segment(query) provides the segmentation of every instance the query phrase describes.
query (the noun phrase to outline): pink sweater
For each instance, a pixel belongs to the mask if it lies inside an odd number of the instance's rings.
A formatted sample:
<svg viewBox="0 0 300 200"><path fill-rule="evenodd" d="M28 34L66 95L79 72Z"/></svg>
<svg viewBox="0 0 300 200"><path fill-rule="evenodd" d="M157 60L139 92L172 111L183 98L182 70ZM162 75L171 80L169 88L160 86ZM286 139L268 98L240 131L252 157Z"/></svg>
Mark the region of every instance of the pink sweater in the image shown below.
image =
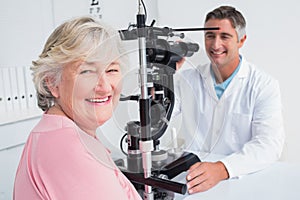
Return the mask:
<svg viewBox="0 0 300 200"><path fill-rule="evenodd" d="M74 200L97 200L104 199L117 200L130 199L135 200L141 198L133 186L116 166L111 158L109 153L105 147L96 139L80 130L73 121L65 117L54 115L44 114L41 120L32 131L24 148L15 179L14 194L14 200Z"/></svg>

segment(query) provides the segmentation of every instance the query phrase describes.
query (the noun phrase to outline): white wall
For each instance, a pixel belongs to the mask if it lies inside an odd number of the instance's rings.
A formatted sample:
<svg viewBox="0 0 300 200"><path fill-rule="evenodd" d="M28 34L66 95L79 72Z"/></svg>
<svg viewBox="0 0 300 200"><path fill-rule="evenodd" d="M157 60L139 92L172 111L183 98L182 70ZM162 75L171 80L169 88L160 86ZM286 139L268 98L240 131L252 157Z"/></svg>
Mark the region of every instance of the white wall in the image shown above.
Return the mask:
<svg viewBox="0 0 300 200"><path fill-rule="evenodd" d="M42 1L38 0L29 0L25 1L0 1L0 25L1 29L0 34L0 69L8 67L20 67L29 66L32 60L37 57L42 48L48 34L53 27L51 0L46 0ZM10 110L8 114L1 108L0 118L10 122L9 124L4 124L0 120L0 200L8 200L12 199L12 190L15 173L22 151L24 142L26 141L28 134L32 128L37 122L39 118L31 117L37 114L25 116L21 118L17 110ZM31 113L30 109L25 110L21 113ZM26 121L18 121L25 117ZM16 122L12 122L15 120L19 120Z"/></svg>

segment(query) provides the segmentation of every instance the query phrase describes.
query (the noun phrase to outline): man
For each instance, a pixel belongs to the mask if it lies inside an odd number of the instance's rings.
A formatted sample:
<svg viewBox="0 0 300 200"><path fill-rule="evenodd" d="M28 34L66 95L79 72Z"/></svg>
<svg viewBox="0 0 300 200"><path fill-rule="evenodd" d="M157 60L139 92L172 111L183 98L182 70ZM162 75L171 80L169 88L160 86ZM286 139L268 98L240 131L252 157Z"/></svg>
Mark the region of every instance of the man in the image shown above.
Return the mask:
<svg viewBox="0 0 300 200"><path fill-rule="evenodd" d="M174 114L181 112L182 116L182 125L179 134L184 134L185 142L187 149L203 153L206 155L213 154L223 155L223 158L216 162L199 162L190 167L187 177L188 190L190 194L207 190L216 185L222 180L237 177L260 170L279 159L282 151L284 140L284 133L281 110L281 100L278 82L255 66L251 64L239 53L239 49L243 46L246 40L246 22L241 13L231 6L222 6L208 13L205 20L205 27L219 27L219 30L211 30L205 31L205 48L211 63L192 69L183 70L178 73L176 83L176 103Z"/></svg>

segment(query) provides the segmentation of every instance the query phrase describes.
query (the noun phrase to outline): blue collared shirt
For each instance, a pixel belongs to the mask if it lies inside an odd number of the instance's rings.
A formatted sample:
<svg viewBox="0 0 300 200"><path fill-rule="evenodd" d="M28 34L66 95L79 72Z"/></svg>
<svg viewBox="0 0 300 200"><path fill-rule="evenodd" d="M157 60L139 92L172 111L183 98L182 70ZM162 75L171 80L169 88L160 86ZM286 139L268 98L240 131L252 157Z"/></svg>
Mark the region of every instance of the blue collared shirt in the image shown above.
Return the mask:
<svg viewBox="0 0 300 200"><path fill-rule="evenodd" d="M239 64L235 70L228 79L227 79L223 82L219 84L216 83L216 79L212 69L211 67L211 71L214 83L214 87L217 95L219 99L220 99L225 90L228 86L235 75L236 75L240 68L242 59L242 56L239 56L240 60Z"/></svg>

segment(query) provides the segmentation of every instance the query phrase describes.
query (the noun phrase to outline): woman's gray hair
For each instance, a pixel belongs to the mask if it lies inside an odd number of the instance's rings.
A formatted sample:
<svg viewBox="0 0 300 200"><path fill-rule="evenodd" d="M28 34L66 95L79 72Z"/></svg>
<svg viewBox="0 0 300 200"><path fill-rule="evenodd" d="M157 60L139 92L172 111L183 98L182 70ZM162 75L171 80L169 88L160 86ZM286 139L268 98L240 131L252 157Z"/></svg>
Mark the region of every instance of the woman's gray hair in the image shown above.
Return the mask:
<svg viewBox="0 0 300 200"><path fill-rule="evenodd" d="M38 105L43 111L47 110L54 105L55 98L50 91L47 85L51 84L50 87L55 87L60 84L63 67L70 62L83 61L101 61L105 63L108 63L114 60L118 60L120 62L120 66L123 73L126 69L128 61L123 47L122 47L119 35L117 31L102 22L91 17L86 16L84 17L78 17L65 22L56 28L49 37L42 52L37 60L32 62L31 70L33 71L33 80L37 93L37 97Z"/></svg>
<svg viewBox="0 0 300 200"><path fill-rule="evenodd" d="M207 14L206 16L205 23L209 20L212 19L220 19L220 20L224 19L228 19L231 23L233 27L236 31L238 36L239 41L245 34L246 36L246 21L242 14L237 10L233 7L229 6L220 6Z"/></svg>

